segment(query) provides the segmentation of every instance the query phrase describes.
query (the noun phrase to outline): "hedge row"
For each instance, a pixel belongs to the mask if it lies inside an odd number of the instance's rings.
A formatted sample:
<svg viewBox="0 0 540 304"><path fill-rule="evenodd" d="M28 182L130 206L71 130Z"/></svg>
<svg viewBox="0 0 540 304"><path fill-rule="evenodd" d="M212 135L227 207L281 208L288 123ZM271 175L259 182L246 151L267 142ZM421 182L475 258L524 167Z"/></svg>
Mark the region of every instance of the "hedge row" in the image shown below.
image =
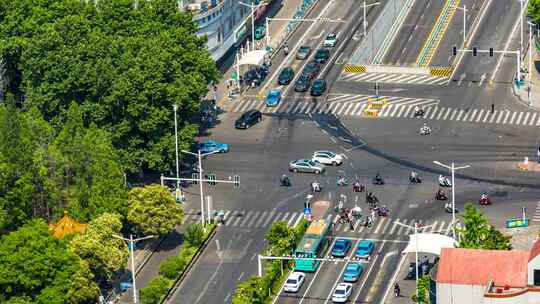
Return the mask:
<svg viewBox="0 0 540 304"><path fill-rule="evenodd" d="M258 304L267 303L277 291L281 285L292 265L292 261L274 260L265 264L263 277L259 277L256 275L250 277L245 281L239 284L232 300L232 304ZM302 238L309 224L308 220L302 219L299 223L293 230L295 238L295 242L292 242L288 251L292 252L295 246ZM273 252L272 248L266 248L264 252ZM276 225L280 222L274 222L273 225Z"/></svg>
<svg viewBox="0 0 540 304"><path fill-rule="evenodd" d="M159 271L159 276L153 278L147 286L139 291L140 304L159 304L168 293L173 286L175 282L183 273L186 268L191 262L200 247L215 228L215 225L211 225L205 233L200 224L188 224L185 229L184 238L185 242L180 248L178 255L170 257L165 260L160 264Z"/></svg>

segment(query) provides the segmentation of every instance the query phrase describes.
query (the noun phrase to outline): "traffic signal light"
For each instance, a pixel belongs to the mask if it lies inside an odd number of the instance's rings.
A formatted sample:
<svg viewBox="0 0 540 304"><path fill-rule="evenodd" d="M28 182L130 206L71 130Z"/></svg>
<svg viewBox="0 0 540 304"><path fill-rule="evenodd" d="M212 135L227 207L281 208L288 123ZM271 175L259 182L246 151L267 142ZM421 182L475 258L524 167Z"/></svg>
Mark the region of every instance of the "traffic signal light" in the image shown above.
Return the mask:
<svg viewBox="0 0 540 304"><path fill-rule="evenodd" d="M240 176L236 175L234 175L234 188L237 189L240 187Z"/></svg>
<svg viewBox="0 0 540 304"><path fill-rule="evenodd" d="M472 50L473 56L477 56L477 47L473 47Z"/></svg>
<svg viewBox="0 0 540 304"><path fill-rule="evenodd" d="M492 57L493 57L494 53L494 52L493 48L490 48L489 51L489 56Z"/></svg>
<svg viewBox="0 0 540 304"><path fill-rule="evenodd" d="M198 184L199 174L197 173L193 173L192 176L193 181L191 182L195 185L197 185Z"/></svg>
<svg viewBox="0 0 540 304"><path fill-rule="evenodd" d="M455 46L452 47L452 52L453 56L456 56L457 54L457 47Z"/></svg>

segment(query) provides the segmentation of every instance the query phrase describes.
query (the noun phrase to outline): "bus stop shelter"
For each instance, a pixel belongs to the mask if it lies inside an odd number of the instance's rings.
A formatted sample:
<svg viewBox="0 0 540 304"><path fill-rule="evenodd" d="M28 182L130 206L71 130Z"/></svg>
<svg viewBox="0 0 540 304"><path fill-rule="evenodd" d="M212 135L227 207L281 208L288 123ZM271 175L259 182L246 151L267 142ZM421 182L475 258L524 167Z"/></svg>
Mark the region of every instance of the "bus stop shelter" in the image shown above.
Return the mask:
<svg viewBox="0 0 540 304"><path fill-rule="evenodd" d="M418 252L427 253L439 256L442 248L455 248L456 241L451 237L444 235L436 233L419 233L410 235L410 239L407 246L402 253L413 253Z"/></svg>

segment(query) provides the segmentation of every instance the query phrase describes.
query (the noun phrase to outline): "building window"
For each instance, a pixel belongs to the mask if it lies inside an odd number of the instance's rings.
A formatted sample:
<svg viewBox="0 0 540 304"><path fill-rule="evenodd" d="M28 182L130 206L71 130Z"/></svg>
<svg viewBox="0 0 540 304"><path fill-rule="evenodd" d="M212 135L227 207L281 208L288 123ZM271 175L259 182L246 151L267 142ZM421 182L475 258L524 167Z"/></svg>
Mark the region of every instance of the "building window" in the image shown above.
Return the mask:
<svg viewBox="0 0 540 304"><path fill-rule="evenodd" d="M536 270L535 268L534 273L534 285L536 286L540 286L540 270Z"/></svg>

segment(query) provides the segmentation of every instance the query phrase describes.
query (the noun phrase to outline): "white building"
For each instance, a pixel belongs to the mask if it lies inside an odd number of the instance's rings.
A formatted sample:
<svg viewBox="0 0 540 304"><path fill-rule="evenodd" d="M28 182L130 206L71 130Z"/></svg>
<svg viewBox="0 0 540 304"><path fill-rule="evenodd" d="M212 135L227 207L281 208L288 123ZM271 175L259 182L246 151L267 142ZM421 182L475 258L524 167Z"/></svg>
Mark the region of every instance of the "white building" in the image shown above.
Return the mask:
<svg viewBox="0 0 540 304"><path fill-rule="evenodd" d="M246 34L250 29L250 22L241 23L250 17L251 11L249 7L239 4L239 0L185 0L184 5L185 9L193 14L193 21L199 25L198 35L207 35L208 39L207 46L214 60L219 61L238 41L242 41ZM260 9L255 11L256 21L264 12L265 6L260 6ZM245 3L251 4L251 1L244 0ZM253 2L257 4L259 0Z"/></svg>
<svg viewBox="0 0 540 304"><path fill-rule="evenodd" d="M436 275L436 304L523 304L540 303L540 243L538 239L530 251L520 251L488 250L453 248L442 248Z"/></svg>

